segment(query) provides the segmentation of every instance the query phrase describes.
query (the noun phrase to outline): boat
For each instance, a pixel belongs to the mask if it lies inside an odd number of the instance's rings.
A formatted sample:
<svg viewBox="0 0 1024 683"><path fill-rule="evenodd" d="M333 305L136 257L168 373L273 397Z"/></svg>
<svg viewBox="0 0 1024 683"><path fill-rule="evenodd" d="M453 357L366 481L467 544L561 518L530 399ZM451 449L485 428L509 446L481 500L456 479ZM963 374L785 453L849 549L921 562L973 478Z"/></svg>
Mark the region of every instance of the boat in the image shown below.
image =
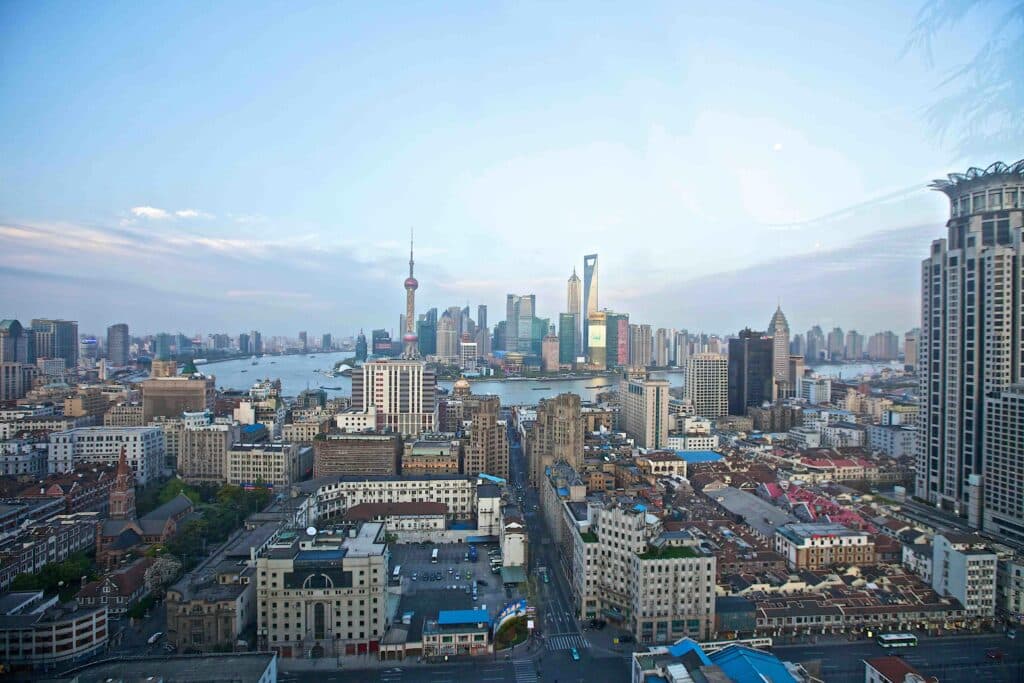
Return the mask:
<svg viewBox="0 0 1024 683"><path fill-rule="evenodd" d="M547 387L535 387L531 390L538 391L551 391L551 388Z"/></svg>
<svg viewBox="0 0 1024 683"><path fill-rule="evenodd" d="M248 372L248 370L246 369L242 369L241 372L244 373Z"/></svg>
<svg viewBox="0 0 1024 683"><path fill-rule="evenodd" d="M344 387L336 386L327 386L321 385L319 388L323 390L338 391L342 391Z"/></svg>
<svg viewBox="0 0 1024 683"><path fill-rule="evenodd" d="M613 385L608 384L606 385L595 385L585 386L586 389L595 389L608 388L612 386Z"/></svg>
<svg viewBox="0 0 1024 683"><path fill-rule="evenodd" d="M254 354L251 359L251 365L255 366L256 365L258 364L257 358Z"/></svg>

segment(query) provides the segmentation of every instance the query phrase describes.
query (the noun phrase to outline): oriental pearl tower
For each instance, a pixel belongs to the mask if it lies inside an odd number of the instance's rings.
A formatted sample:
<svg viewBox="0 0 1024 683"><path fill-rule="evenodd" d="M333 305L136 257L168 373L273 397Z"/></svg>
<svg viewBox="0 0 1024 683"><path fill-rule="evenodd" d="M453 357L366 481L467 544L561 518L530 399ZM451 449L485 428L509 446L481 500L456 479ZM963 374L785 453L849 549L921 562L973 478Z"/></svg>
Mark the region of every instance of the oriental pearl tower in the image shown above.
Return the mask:
<svg viewBox="0 0 1024 683"><path fill-rule="evenodd" d="M404 347L402 358L409 360L416 360L420 358L418 347L418 337L414 330L416 322L415 313L415 292L418 287L418 281L414 278L413 239L412 232L410 229L410 246L409 275L404 284L406 292L405 333L403 337Z"/></svg>

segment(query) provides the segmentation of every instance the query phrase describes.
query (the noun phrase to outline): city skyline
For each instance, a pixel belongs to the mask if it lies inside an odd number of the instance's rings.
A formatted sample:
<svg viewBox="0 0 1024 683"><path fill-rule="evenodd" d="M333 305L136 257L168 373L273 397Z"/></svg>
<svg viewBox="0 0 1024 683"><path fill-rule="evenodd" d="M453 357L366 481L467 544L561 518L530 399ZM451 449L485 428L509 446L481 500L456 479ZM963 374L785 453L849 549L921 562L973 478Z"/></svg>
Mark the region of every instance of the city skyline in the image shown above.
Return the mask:
<svg viewBox="0 0 1024 683"><path fill-rule="evenodd" d="M773 10L749 3L741 27L721 8L648 7L643 15L548 16L537 7L481 8L461 20L417 11L399 25L381 8L320 10L317 31L301 33L295 21L272 25L225 5L200 18L179 7L139 8L136 13L70 12L60 24L18 5L6 8L4 54L18 54L0 73L15 97L0 115L7 135L0 188L0 246L9 256L0 269L0 306L19 319L49 308L48 315L78 318L85 329L104 330L107 301L120 299L121 314L139 329L190 326L287 330L310 326L394 329L388 312L400 308L401 294L386 285L403 256L407 226L417 227L424 304L471 298L496 307L508 291L535 291L543 316L558 317L566 270L587 252L602 254L602 305L660 325L736 331L760 318L776 300L822 325L908 329L916 318L916 246L942 230L944 205L924 187L934 176L996 160L990 150L950 150L922 127L920 109L959 57L902 50L915 27L914 7L887 8L885 27L853 8L817 7L779 21ZM829 282L849 287L867 278L888 292L883 308L853 300L843 312L821 293ZM175 30L202 32L206 20L237 28L214 44L201 42L182 55ZM257 28L270 33L258 69L230 57ZM289 125L278 114L280 101L294 101L304 108L304 126ZM761 55L787 53L791 78L780 78ZM480 23L491 27L463 43L442 37ZM726 291L758 292L725 308L714 302ZM374 59L357 36L392 46ZM807 87L820 94L810 117L802 96ZM693 241L716 250L713 260L686 246ZM149 53L146 64L132 64L119 54ZM152 35L122 29L133 21L149 25ZM300 34L306 62L290 54ZM605 44L618 57L592 60ZM533 31L541 16L550 22L550 33ZM438 57L429 67L419 59L426 48ZM765 271L795 276L766 283ZM395 75L390 83L373 77L382 69ZM559 65L542 75L532 63Z"/></svg>

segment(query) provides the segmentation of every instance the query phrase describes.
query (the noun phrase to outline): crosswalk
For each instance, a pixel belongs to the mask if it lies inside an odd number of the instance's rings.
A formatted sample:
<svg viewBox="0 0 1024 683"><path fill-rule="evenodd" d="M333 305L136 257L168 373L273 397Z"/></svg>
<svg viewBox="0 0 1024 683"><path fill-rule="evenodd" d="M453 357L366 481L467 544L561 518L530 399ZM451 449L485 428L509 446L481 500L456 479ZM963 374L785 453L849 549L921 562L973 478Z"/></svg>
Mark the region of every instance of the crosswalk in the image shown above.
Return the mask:
<svg viewBox="0 0 1024 683"><path fill-rule="evenodd" d="M532 660L513 660L513 664L516 683L537 683L538 679L535 670L535 666Z"/></svg>
<svg viewBox="0 0 1024 683"><path fill-rule="evenodd" d="M578 649L589 648L591 644L582 635L576 634L564 634L558 635L547 636L545 640L546 649L550 651L568 650L574 647Z"/></svg>

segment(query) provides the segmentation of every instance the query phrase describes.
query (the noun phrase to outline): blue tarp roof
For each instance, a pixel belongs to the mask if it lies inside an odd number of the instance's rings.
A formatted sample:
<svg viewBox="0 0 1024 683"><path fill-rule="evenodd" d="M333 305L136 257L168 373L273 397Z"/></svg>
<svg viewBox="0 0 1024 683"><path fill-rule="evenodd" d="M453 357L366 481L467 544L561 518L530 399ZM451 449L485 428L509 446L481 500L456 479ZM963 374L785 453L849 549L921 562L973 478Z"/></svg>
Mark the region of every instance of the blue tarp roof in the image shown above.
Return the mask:
<svg viewBox="0 0 1024 683"><path fill-rule="evenodd" d="M570 493L569 489L565 487L559 487L557 490L558 495L561 496L568 496Z"/></svg>
<svg viewBox="0 0 1024 683"><path fill-rule="evenodd" d="M694 463L713 462L723 459L722 455L713 451L676 451L677 455L682 459L688 463Z"/></svg>
<svg viewBox="0 0 1024 683"><path fill-rule="evenodd" d="M483 473L479 473L477 476L482 479L498 484L505 484L507 483L505 479L495 476Z"/></svg>
<svg viewBox="0 0 1024 683"><path fill-rule="evenodd" d="M682 657L690 652L695 652L700 659L701 663L706 666L711 664L711 661L696 641L688 638L685 638L667 648L669 653L675 657Z"/></svg>
<svg viewBox="0 0 1024 683"><path fill-rule="evenodd" d="M767 680L776 683L797 683L796 679L790 674L783 663L772 654L740 645L731 645L710 655L712 663L721 668L730 678L738 683L762 683Z"/></svg>
<svg viewBox="0 0 1024 683"><path fill-rule="evenodd" d="M456 530L467 530L476 528L475 523L470 521L452 521L449 525L449 529Z"/></svg>
<svg viewBox="0 0 1024 683"><path fill-rule="evenodd" d="M483 609L475 609L471 610L449 610L439 611L438 616L438 625L444 625L474 624L481 623L489 623L489 618L487 610Z"/></svg>
<svg viewBox="0 0 1024 683"><path fill-rule="evenodd" d="M466 539L466 543L495 543L500 540L497 536L491 535L482 535L478 536L468 536Z"/></svg>
<svg viewBox="0 0 1024 683"><path fill-rule="evenodd" d="M634 506L633 510L640 512L645 512L647 508L645 507L647 506L638 503Z"/></svg>

